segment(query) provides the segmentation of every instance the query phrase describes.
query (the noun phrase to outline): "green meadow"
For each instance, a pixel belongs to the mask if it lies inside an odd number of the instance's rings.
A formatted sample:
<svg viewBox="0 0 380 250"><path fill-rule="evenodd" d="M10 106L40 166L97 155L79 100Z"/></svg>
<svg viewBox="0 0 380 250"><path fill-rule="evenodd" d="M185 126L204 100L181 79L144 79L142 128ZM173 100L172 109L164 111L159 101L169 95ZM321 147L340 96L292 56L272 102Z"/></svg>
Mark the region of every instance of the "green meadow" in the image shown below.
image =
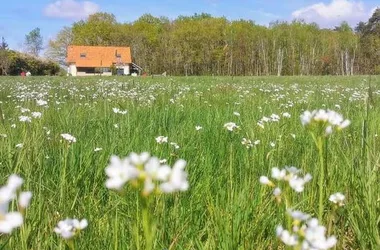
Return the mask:
<svg viewBox="0 0 380 250"><path fill-rule="evenodd" d="M170 249L287 249L276 235L276 227L288 223L284 198L280 202L274 196L270 187L260 184L260 176L271 176L272 167L294 166L313 177L302 192L289 192L285 200L294 208L316 217L321 214L320 193L324 193L321 224L328 227L328 234L337 237L336 249L380 249L380 76L330 77L211 77L119 77L60 78L56 77L0 77L0 185L4 185L11 174L17 174L24 179L22 190L30 190L33 195L30 206L25 210L23 225L9 234L0 234L0 249L9 249ZM152 193L147 197L141 196L140 190L128 182L122 192L107 189L105 169L109 164L111 156L127 157L132 152L147 152L172 166L179 159L185 159L189 185L188 191L170 194ZM305 110L332 109L352 122L347 128L332 133L325 141L323 155L325 169L321 183L320 154L308 128L302 125L300 117ZM88 226L69 242L53 232L58 222L67 218L88 219ZM140 213L145 205L150 219L151 247L146 238L144 219ZM329 200L329 196L338 192L345 195L344 206L337 208ZM233 121L239 128L229 132L223 125ZM69 143L60 135L66 133L75 137L77 142ZM155 139L160 136L168 137L167 143L158 144ZM22 115L29 117L30 121L20 121ZM41 117L34 117L31 112L41 112ZM14 210L18 207L14 201L9 209ZM115 107L126 113L115 113Z"/></svg>

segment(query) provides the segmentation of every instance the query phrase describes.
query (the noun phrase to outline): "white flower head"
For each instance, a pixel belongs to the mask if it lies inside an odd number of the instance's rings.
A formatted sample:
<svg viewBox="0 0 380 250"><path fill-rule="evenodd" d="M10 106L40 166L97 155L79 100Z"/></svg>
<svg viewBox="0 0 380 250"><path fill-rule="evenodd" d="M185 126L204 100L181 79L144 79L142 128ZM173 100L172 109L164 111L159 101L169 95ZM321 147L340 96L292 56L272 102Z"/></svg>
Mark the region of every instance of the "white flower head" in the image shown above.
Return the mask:
<svg viewBox="0 0 380 250"><path fill-rule="evenodd" d="M128 157L121 159L116 156L112 156L110 165L106 169L106 174L108 178L106 181L106 187L110 189L121 190L127 182L131 181L138 186L136 187L142 186L142 195L149 195L154 191L166 193L171 193L179 191L186 191L189 186L187 179L187 174L184 170L186 163L184 160L178 160L172 168L166 164L166 159L160 160L156 157L151 157L149 153L145 152L141 154L131 153Z"/></svg>
<svg viewBox="0 0 380 250"><path fill-rule="evenodd" d="M273 182L269 180L270 179L266 176L262 176L259 178L259 182L263 185L274 186Z"/></svg>
<svg viewBox="0 0 380 250"><path fill-rule="evenodd" d="M342 115L334 111L330 110L319 109L321 110L306 111L300 116L302 125L306 126L311 125L317 125L317 124L325 127L325 136L332 134L334 130L341 130L349 126L351 122L349 120L345 120Z"/></svg>
<svg viewBox="0 0 380 250"><path fill-rule="evenodd" d="M54 232L61 236L62 238L66 239L70 239L75 236L77 235L84 229L88 226L88 222L85 218L80 221L77 219L69 219L68 217L68 219L60 221L57 226L57 227L54 228Z"/></svg>
<svg viewBox="0 0 380 250"><path fill-rule="evenodd" d="M18 211L9 211L11 202L17 199L19 203L19 208L24 209L29 206L30 200L32 195L31 192L21 192L18 198L17 197L20 188L23 183L23 179L17 175L13 174L8 178L7 185L0 187L0 233L5 234L10 234L15 229L19 227L23 224L23 218L22 214Z"/></svg>
<svg viewBox="0 0 380 250"><path fill-rule="evenodd" d="M43 106L47 105L47 101L41 100L36 100L36 104L39 106Z"/></svg>
<svg viewBox="0 0 380 250"><path fill-rule="evenodd" d="M163 136L159 136L155 138L156 142L159 144L167 143L168 141L168 137Z"/></svg>
<svg viewBox="0 0 380 250"><path fill-rule="evenodd" d="M121 159L117 156L112 156L110 162L110 164L106 167L105 171L108 178L106 181L106 186L108 189L121 190L128 181L137 178L139 175L139 170L131 163L129 158Z"/></svg>
<svg viewBox="0 0 380 250"><path fill-rule="evenodd" d="M76 142L76 138L73 136L69 134L65 133L66 134L61 134L61 137L70 143L74 143Z"/></svg>
<svg viewBox="0 0 380 250"><path fill-rule="evenodd" d="M237 123L229 122L224 124L224 128L225 128L229 131L234 131L238 129L240 129L238 128L240 127L235 124Z"/></svg>
<svg viewBox="0 0 380 250"><path fill-rule="evenodd" d="M32 194L29 190L28 192L24 192L20 193L19 199L19 203L20 207L24 209L28 207L30 203L32 196Z"/></svg>
<svg viewBox="0 0 380 250"><path fill-rule="evenodd" d="M26 122L30 123L32 121L31 118L32 117L26 116L19 116L19 121L22 122Z"/></svg>
<svg viewBox="0 0 380 250"><path fill-rule="evenodd" d="M186 161L180 159L174 164L170 174L168 175L169 177L168 181L161 184L160 188L163 193L172 193L178 191L185 191L189 188L189 184L187 180L187 174L184 170L186 165Z"/></svg>
<svg viewBox="0 0 380 250"><path fill-rule="evenodd" d="M204 128L198 125L195 127L196 131L198 131Z"/></svg>
<svg viewBox="0 0 380 250"><path fill-rule="evenodd" d="M41 118L42 117L42 113L40 112L32 112L31 114L33 118Z"/></svg>
<svg viewBox="0 0 380 250"><path fill-rule="evenodd" d="M333 202L333 203L338 205L339 206L344 206L345 195L341 194L343 193L338 192L338 193L333 194L329 197L329 201Z"/></svg>

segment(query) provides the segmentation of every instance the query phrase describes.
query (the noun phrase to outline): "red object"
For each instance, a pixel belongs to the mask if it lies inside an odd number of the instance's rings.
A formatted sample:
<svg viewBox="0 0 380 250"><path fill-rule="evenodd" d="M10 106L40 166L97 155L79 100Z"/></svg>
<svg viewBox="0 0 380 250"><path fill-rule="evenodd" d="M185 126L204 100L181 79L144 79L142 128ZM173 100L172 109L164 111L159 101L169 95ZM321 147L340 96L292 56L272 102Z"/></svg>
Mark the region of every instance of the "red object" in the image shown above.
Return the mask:
<svg viewBox="0 0 380 250"><path fill-rule="evenodd" d="M22 78L25 78L26 74L23 70L21 73L22 74L20 74Z"/></svg>

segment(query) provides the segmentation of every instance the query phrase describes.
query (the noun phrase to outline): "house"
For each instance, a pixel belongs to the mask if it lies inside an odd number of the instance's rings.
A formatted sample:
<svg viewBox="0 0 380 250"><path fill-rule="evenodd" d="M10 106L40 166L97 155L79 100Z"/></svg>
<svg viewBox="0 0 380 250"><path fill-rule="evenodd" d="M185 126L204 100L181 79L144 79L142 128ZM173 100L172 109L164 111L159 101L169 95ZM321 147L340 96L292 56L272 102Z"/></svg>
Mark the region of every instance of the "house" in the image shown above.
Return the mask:
<svg viewBox="0 0 380 250"><path fill-rule="evenodd" d="M122 75L130 75L133 66L132 62L131 53L130 47L87 46L69 46L67 49L67 57L66 61L68 65L68 74L72 76L76 76L103 75L112 75L112 67L116 67L117 74Z"/></svg>

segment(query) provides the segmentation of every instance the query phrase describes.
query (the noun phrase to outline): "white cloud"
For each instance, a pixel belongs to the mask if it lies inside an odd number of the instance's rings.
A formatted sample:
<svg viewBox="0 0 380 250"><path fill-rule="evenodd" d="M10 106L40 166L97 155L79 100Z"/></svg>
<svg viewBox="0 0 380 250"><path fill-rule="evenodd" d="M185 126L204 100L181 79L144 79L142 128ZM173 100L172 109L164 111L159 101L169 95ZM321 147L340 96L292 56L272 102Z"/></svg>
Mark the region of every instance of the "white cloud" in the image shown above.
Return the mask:
<svg viewBox="0 0 380 250"><path fill-rule="evenodd" d="M52 3L45 7L44 12L45 16L57 18L72 19L81 19L85 18L94 13L98 12L100 8L97 4L90 1L63 0L59 0L53 3Z"/></svg>
<svg viewBox="0 0 380 250"><path fill-rule="evenodd" d="M303 19L308 22L315 22L324 27L331 27L337 25L343 21L347 21L350 25L356 25L360 21L367 21L370 16L370 10L365 6L363 2L359 1L341 0L332 0L328 5L322 2L305 7L295 11L292 14L292 18Z"/></svg>

